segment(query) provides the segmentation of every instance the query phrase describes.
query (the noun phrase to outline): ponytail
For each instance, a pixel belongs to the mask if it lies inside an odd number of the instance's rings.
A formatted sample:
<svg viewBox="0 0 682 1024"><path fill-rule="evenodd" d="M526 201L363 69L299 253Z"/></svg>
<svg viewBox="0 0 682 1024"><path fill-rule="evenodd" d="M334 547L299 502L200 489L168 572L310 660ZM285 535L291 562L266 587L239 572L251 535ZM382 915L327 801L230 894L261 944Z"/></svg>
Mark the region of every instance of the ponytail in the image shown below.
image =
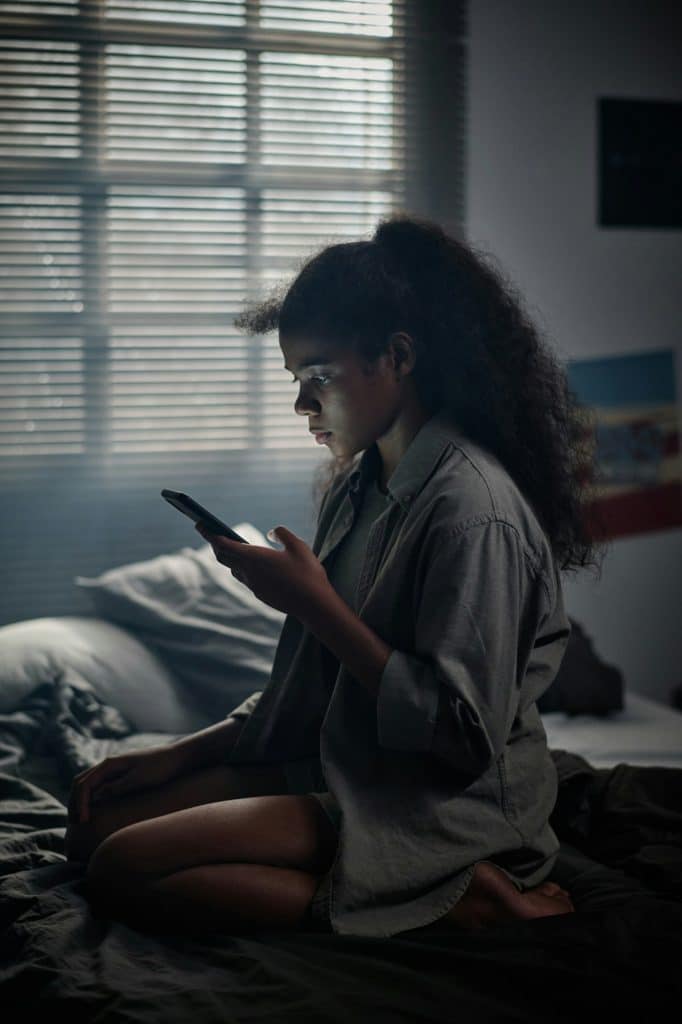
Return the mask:
<svg viewBox="0 0 682 1024"><path fill-rule="evenodd" d="M498 457L534 509L562 568L569 569L595 563L596 547L588 535L583 505L592 470L585 452L583 419L568 388L564 371L526 312L522 297L488 257L463 240L447 235L440 226L402 213L380 221L371 240L330 245L308 260L283 295L266 300L237 318L236 325L255 333L279 327L280 336L310 334L348 349L370 364L385 352L391 334L402 331L411 336L416 352L414 383L420 401L427 411L445 410L463 433ZM319 501L335 477L353 461L334 459L322 469L323 486L316 477L314 496Z"/></svg>

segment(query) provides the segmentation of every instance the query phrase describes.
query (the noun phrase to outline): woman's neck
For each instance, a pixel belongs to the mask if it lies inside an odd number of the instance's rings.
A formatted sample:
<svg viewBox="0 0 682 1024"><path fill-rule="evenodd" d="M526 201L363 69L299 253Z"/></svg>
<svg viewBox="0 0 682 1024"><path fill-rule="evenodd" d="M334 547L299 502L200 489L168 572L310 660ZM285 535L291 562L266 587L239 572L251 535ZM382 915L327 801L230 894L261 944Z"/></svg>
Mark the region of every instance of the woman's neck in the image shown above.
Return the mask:
<svg viewBox="0 0 682 1024"><path fill-rule="evenodd" d="M424 408L415 397L406 403L386 434L376 440L377 445L381 459L381 465L378 470L377 477L377 484L382 493L387 493L387 483L414 438L422 427L435 413Z"/></svg>

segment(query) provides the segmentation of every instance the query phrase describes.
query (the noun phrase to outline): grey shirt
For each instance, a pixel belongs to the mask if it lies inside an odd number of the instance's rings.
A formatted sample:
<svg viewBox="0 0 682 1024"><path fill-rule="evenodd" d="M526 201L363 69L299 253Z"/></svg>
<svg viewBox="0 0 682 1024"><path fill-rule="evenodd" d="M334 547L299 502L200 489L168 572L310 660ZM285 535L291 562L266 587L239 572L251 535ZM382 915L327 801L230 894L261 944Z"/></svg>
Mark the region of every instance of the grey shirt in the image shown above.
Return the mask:
<svg viewBox="0 0 682 1024"><path fill-rule="evenodd" d="M337 592L356 613L359 611L358 600L358 583L369 541L369 537L373 524L385 510L389 508L393 499L389 493L385 494L380 491L378 479L369 479L356 513L353 528L338 546L334 554L325 565L328 577Z"/></svg>
<svg viewBox="0 0 682 1024"><path fill-rule="evenodd" d="M371 525L355 594L355 611L392 649L375 698L295 617L286 616L268 684L231 713L245 722L229 759L234 762L281 762L319 755L327 784L342 813L338 850L328 876L330 921L335 933L384 937L429 924L450 910L465 890L477 861L492 860L523 888L539 884L551 871L560 845L548 822L557 796L557 777L536 703L558 671L571 629L563 605L560 576L546 536L529 504L498 460L463 436L443 412L423 424L388 481L387 505ZM312 549L330 574L381 463L374 444L334 483L323 499Z"/></svg>

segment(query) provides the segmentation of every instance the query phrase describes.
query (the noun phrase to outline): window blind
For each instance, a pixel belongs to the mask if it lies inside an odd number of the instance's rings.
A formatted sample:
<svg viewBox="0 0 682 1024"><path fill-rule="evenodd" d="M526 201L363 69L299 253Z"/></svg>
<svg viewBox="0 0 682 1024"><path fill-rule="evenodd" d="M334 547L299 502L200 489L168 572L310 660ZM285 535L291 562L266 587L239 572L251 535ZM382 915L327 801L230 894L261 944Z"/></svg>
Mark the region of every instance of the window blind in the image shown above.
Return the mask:
<svg viewBox="0 0 682 1024"><path fill-rule="evenodd" d="M294 397L275 334L248 339L232 323L245 304L292 277L305 257L330 242L370 236L380 217L398 208L439 216L426 198L445 171L427 139L431 66L441 68L456 159L447 170L450 224L461 221L464 5L452 4L446 26L437 23L440 4L390 0L58 0L3 4L0 10L0 313L0 468L5 496L1 538L10 585L0 597L0 621L87 610L71 579L197 542L189 524L158 497L161 486L187 491L229 522L249 521L264 530L282 521L310 541L313 529L310 489L314 469L330 455L316 446L293 408Z"/></svg>

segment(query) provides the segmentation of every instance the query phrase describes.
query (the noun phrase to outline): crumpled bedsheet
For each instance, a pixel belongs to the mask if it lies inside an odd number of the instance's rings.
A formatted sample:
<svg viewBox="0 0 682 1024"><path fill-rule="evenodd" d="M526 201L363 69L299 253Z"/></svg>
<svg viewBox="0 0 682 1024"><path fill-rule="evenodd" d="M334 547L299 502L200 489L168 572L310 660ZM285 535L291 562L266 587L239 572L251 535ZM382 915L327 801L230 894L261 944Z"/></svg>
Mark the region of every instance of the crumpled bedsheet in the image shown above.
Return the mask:
<svg viewBox="0 0 682 1024"><path fill-rule="evenodd" d="M13 713L0 716L0 1004L6 1024L46 1011L62 1010L68 1023L131 1024L329 1022L509 1022L663 1020L680 1015L682 924L679 795L682 773L676 769L625 771L596 769L567 751L552 751L561 782L554 824L563 846L553 877L570 888L577 914L507 924L475 933L421 928L384 940L314 933L267 931L246 937L218 931L206 935L138 931L116 921L94 915L84 896L82 865L67 862L63 850L68 789L73 775L108 755L175 739L167 734L135 733L117 710L57 679L38 688ZM605 861L589 855L599 849Z"/></svg>

